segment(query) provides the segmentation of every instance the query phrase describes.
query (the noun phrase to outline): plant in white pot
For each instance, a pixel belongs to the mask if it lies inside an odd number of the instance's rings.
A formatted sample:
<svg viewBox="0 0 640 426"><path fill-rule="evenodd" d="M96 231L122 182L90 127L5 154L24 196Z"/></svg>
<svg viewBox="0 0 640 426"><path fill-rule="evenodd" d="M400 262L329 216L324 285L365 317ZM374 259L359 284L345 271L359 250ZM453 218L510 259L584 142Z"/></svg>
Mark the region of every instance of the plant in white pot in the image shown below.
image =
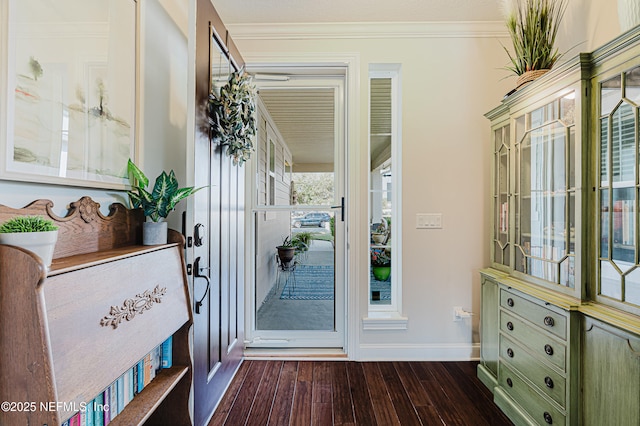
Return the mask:
<svg viewBox="0 0 640 426"><path fill-rule="evenodd" d="M167 244L167 224L164 220L175 207L178 202L202 188L186 187L180 189L173 170L168 174L164 171L157 177L153 188L150 193L146 188L149 184L149 180L146 176L130 159L128 165L129 180L132 188L128 193L132 208L142 208L145 216L148 220L143 224L143 245Z"/></svg>
<svg viewBox="0 0 640 426"><path fill-rule="evenodd" d="M19 216L9 219L0 226L0 244L17 246L28 250L39 256L43 261L46 267L49 268L51 264L58 233L58 227L50 220L46 219L41 216Z"/></svg>

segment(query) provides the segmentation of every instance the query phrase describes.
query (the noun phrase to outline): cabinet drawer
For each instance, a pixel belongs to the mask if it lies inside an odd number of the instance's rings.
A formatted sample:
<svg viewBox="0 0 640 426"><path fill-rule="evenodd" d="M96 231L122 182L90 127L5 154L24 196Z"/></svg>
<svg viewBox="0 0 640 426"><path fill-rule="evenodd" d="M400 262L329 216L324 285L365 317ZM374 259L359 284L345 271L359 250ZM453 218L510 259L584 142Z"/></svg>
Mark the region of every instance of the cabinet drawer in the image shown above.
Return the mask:
<svg viewBox="0 0 640 426"><path fill-rule="evenodd" d="M503 334L513 338L520 342L541 359L560 368L562 371L566 371L566 348L564 344L557 340L551 338L549 333L542 332L536 327L510 314L506 311L500 311L500 329Z"/></svg>
<svg viewBox="0 0 640 426"><path fill-rule="evenodd" d="M518 371L538 388L542 393L547 395L563 407L565 407L566 395L566 382L564 377L549 367L543 364L530 354L528 350L501 334L500 341L500 355L502 359L500 364L506 363L512 368Z"/></svg>
<svg viewBox="0 0 640 426"><path fill-rule="evenodd" d="M500 363L499 370L499 384L538 424L543 425L549 424L558 425L566 425L566 419L563 413L555 407L553 403L547 400L526 383L519 375L503 363Z"/></svg>
<svg viewBox="0 0 640 426"><path fill-rule="evenodd" d="M567 317L526 299L508 290L501 289L500 300L501 307L527 320L545 330L565 340L567 336Z"/></svg>

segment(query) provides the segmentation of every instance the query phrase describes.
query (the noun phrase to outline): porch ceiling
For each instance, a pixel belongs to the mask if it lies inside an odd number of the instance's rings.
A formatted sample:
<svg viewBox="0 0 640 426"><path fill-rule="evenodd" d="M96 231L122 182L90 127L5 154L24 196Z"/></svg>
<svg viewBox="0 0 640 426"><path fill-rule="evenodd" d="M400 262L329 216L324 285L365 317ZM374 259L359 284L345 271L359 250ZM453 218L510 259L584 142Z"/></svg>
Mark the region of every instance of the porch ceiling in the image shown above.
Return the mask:
<svg viewBox="0 0 640 426"><path fill-rule="evenodd" d="M291 152L294 165L294 171L332 171L334 158L334 108L335 104L333 91L329 89L260 89L260 96L268 110Z"/></svg>

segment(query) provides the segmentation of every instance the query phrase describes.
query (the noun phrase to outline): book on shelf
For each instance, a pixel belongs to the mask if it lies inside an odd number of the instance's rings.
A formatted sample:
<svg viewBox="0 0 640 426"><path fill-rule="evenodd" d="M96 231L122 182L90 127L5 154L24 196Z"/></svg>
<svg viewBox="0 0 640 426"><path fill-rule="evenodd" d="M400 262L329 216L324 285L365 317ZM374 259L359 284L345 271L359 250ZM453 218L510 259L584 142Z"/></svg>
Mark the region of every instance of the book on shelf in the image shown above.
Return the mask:
<svg viewBox="0 0 640 426"><path fill-rule="evenodd" d="M143 390L144 386L144 359L143 359L138 362L136 366L137 372L137 383L136 390L137 388L137 393L139 393Z"/></svg>
<svg viewBox="0 0 640 426"><path fill-rule="evenodd" d="M110 411L109 409L110 414L110 418L113 419L119 413L118 402L118 390L117 381L116 381L111 384L109 388L110 402Z"/></svg>
<svg viewBox="0 0 640 426"><path fill-rule="evenodd" d="M95 422L95 417L94 404L92 400L86 407L84 412L85 416L85 422L86 426L94 426Z"/></svg>
<svg viewBox="0 0 640 426"><path fill-rule="evenodd" d="M161 356L162 362L162 368L168 368L172 367L172 342L173 336L170 336L162 345L162 352Z"/></svg>
<svg viewBox="0 0 640 426"><path fill-rule="evenodd" d="M103 417L103 425L105 426L109 424L111 419L110 412L110 397L109 388L106 388L103 392L103 398L104 403L103 408L104 406Z"/></svg>
<svg viewBox="0 0 640 426"><path fill-rule="evenodd" d="M157 375L164 368L170 368L172 364L172 337L156 347L119 377L92 400L82 404L82 409L64 422L62 426L106 426L141 392Z"/></svg>
<svg viewBox="0 0 640 426"><path fill-rule="evenodd" d="M103 394L99 394L93 401L94 419L94 426L100 426L104 425L104 401Z"/></svg>

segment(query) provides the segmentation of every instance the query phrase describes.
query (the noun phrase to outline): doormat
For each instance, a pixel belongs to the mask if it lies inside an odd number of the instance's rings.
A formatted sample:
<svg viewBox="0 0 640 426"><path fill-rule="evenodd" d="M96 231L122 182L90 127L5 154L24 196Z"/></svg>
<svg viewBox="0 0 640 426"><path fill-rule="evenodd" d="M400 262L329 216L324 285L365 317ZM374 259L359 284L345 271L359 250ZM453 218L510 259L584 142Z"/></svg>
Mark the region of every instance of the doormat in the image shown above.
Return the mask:
<svg viewBox="0 0 640 426"><path fill-rule="evenodd" d="M298 265L294 272L280 272L282 281L286 281L280 296L281 300L334 300L334 270L333 265ZM380 300L390 300L390 281L382 282L375 280L372 275L371 290L380 292Z"/></svg>

